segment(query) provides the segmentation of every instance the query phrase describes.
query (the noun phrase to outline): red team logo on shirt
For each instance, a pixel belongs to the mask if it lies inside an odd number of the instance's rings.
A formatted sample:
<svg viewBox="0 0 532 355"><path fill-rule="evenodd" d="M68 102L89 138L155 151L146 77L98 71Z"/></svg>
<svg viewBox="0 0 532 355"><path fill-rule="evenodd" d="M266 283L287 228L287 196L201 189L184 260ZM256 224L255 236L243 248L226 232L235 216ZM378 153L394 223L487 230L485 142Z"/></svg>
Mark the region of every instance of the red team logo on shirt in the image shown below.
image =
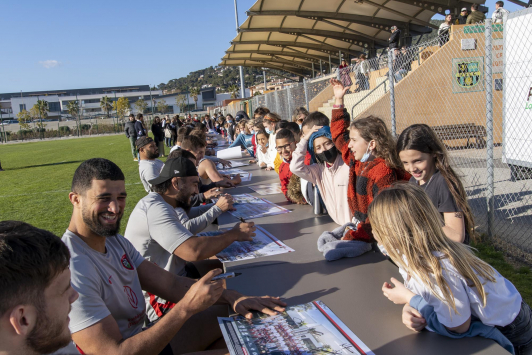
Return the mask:
<svg viewBox="0 0 532 355"><path fill-rule="evenodd" d="M128 298L128 300L131 306L135 309L137 309L138 305L138 299L134 291L128 286L124 286L124 291L126 294Z"/></svg>
<svg viewBox="0 0 532 355"><path fill-rule="evenodd" d="M126 254L124 254L121 259L121 263L125 268L129 270L133 270L134 269L129 260Z"/></svg>

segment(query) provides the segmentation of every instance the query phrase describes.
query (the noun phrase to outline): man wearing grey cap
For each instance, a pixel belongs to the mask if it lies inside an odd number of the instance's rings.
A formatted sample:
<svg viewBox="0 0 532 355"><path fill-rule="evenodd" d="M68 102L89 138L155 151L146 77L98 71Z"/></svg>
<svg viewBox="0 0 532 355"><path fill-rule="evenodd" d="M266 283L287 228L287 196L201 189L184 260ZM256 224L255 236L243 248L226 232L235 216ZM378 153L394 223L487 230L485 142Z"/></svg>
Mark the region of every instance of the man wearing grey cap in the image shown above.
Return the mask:
<svg viewBox="0 0 532 355"><path fill-rule="evenodd" d="M158 177L161 170L164 164L161 160L157 159L159 155L159 150L154 140L146 135L136 140L136 147L139 154L140 161L139 162L139 171L140 179L147 193L152 191L149 181Z"/></svg>

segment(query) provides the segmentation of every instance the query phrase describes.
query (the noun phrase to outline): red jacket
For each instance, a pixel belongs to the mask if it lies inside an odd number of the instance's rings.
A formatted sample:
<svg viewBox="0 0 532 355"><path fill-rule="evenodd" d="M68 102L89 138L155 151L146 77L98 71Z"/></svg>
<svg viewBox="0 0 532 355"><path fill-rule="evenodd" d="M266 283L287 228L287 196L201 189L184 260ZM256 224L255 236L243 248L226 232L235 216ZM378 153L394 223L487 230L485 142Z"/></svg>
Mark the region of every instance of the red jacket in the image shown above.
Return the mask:
<svg viewBox="0 0 532 355"><path fill-rule="evenodd" d="M343 109L333 109L332 113L331 128L332 137L337 149L341 152L344 162L350 166L349 172L348 203L353 216L360 222L357 226L357 230L352 230L344 237L348 240L359 240L367 242L373 242L374 240L368 217L368 208L370 204L380 191L387 188L396 181L401 180L409 181L411 175L401 169L389 168L383 158L376 157L365 162L356 161L352 153L348 147L349 139L349 130L350 123L349 116L345 114Z"/></svg>
<svg viewBox="0 0 532 355"><path fill-rule="evenodd" d="M253 149L254 157L257 157L256 149L257 149L256 139L256 135L255 133L252 137L251 141Z"/></svg>
<svg viewBox="0 0 532 355"><path fill-rule="evenodd" d="M279 168L279 176L281 185L281 189L288 201L292 202L294 201L291 201L287 194L288 189L288 185L293 174L290 170L290 162L287 162L283 160ZM310 165L311 159L311 157L308 151L305 157L305 165Z"/></svg>

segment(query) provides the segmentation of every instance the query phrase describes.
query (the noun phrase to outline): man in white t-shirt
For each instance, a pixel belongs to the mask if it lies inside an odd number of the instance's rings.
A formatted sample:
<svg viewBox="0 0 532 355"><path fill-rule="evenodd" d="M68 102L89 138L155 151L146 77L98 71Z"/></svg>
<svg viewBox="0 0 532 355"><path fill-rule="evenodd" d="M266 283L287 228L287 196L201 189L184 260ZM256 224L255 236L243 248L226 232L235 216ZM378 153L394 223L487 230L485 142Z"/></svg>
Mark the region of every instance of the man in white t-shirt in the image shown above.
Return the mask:
<svg viewBox="0 0 532 355"><path fill-rule="evenodd" d="M159 151L157 146L152 138L145 136L138 139L135 144L140 157L139 166L139 173L141 181L145 189L148 193L152 191L149 181L157 177L159 174L164 164L161 160L157 159L159 156Z"/></svg>
<svg viewBox="0 0 532 355"><path fill-rule="evenodd" d="M72 287L79 293L79 298L72 304L70 328L74 342L86 354L164 354L185 353L205 350L220 340L221 336L216 317L207 317L211 314L205 311L215 303L231 305L237 312L246 315L252 310L260 310L268 314L276 314L274 310L283 311L284 304L279 299L267 297L246 297L233 290L224 290L222 282L211 282L212 277L222 272L214 269L198 281L173 274L144 259L128 240L118 233L126 202L125 178L119 167L111 161L100 158L84 161L75 171L69 198L74 208L69 226L62 239L71 252L70 266ZM174 308L156 323L143 330L145 319L145 304L142 295L143 289L175 303Z"/></svg>
<svg viewBox="0 0 532 355"><path fill-rule="evenodd" d="M150 181L154 191L147 196L140 200L131 214L125 232L125 236L141 254L145 258L175 275L184 276L197 279L201 277L200 273L193 264L185 262L199 262L203 269L210 269L214 267L221 267L220 261L208 259L225 249L235 241L251 241L256 228L253 223L239 223L232 229L220 235L207 237L196 236L183 226L175 209L180 207L186 211L190 209L190 198L192 194L197 194L199 179L195 164L189 159L181 157L167 160L158 178ZM155 321L174 306L150 292L144 292L145 300L148 306L147 312L150 321Z"/></svg>

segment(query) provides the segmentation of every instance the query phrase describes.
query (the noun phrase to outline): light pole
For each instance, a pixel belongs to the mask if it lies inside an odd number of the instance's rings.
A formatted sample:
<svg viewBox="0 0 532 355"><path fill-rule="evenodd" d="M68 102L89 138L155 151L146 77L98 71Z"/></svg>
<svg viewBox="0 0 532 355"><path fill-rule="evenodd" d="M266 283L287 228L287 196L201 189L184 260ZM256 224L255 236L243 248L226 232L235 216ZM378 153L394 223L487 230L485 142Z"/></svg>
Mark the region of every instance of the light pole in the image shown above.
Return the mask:
<svg viewBox="0 0 532 355"><path fill-rule="evenodd" d="M241 66L239 66L240 78L240 82L241 90L240 88L241 93L241 97L242 99L245 98L245 87L244 80L243 67ZM235 14L236 26L236 30L238 36L239 30L238 12L237 9L237 0L234 0Z"/></svg>

